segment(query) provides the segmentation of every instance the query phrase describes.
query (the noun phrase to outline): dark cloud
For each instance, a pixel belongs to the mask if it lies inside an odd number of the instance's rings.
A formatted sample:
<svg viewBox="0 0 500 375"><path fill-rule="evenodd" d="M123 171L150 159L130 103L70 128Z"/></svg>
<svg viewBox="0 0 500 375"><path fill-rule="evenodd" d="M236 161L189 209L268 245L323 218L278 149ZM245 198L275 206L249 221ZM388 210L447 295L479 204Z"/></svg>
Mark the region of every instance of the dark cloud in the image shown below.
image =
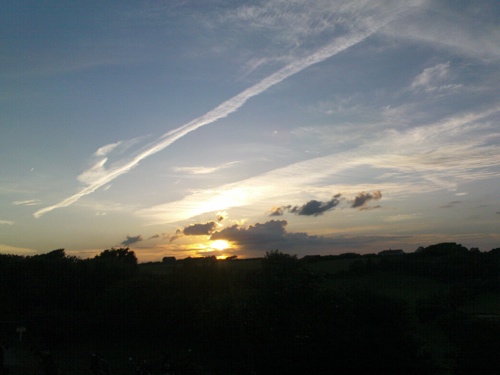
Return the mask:
<svg viewBox="0 0 500 375"><path fill-rule="evenodd" d="M156 234L151 236L147 239L155 239L160 237L160 235L158 234Z"/></svg>
<svg viewBox="0 0 500 375"><path fill-rule="evenodd" d="M174 235L170 236L170 242L171 242L183 236L190 236L209 235L215 231L217 224L214 220L206 223L198 223L192 224L188 226L183 229L177 229Z"/></svg>
<svg viewBox="0 0 500 375"><path fill-rule="evenodd" d="M282 240L286 232L284 227L287 225L287 221L283 220L272 220L265 223L257 223L248 227L241 227L236 224L213 233L210 238L212 240L222 239L239 243L240 244L251 243L272 242Z"/></svg>
<svg viewBox="0 0 500 375"><path fill-rule="evenodd" d="M316 200L311 200L301 206L276 206L271 209L269 216L283 216L286 211L297 215L308 216L318 216L337 207L344 199L340 194L335 194L331 200L325 202ZM351 208L357 208L360 210L372 210L382 207L378 205L371 207L367 207L367 203L372 200L379 200L382 198L382 194L379 190L371 193L362 192L357 195L351 203Z"/></svg>
<svg viewBox="0 0 500 375"><path fill-rule="evenodd" d="M294 254L301 254L301 256L312 254L337 254L345 252L372 252L379 249L388 247L387 243L400 241L403 237L374 236L356 237L339 236L333 237L329 237L310 235L304 232L288 232L286 228L288 224L286 220L271 220L264 223L258 223L245 227L234 225L212 233L210 240L216 240L221 239L229 241L233 244L233 248L224 250L224 254L245 255L245 257L260 257L264 255L266 251L278 249L283 252ZM207 256L206 251L199 253ZM215 256L221 252L214 252Z"/></svg>
<svg viewBox="0 0 500 375"><path fill-rule="evenodd" d="M120 243L122 244L120 245L129 246L140 241L142 241L142 236L140 235L136 235L138 236L127 236L126 235L127 239Z"/></svg>
<svg viewBox="0 0 500 375"><path fill-rule="evenodd" d="M269 216L281 216L283 215L285 210L286 210L286 207L273 207Z"/></svg>
<svg viewBox="0 0 500 375"><path fill-rule="evenodd" d="M177 229L174 235L167 235L166 238L169 238L170 242L172 242L177 239L183 236L182 230L178 229Z"/></svg>
<svg viewBox="0 0 500 375"><path fill-rule="evenodd" d="M374 206L363 206L359 208L359 210L364 211L373 210L381 208L381 205L378 205Z"/></svg>
<svg viewBox="0 0 500 375"><path fill-rule="evenodd" d="M330 200L326 202L316 201L318 200L312 200L308 202L302 206L296 206L289 209L292 213L298 214L296 215L315 216L322 215L323 213L332 209L340 203L340 199L341 195L337 194Z"/></svg>
<svg viewBox="0 0 500 375"><path fill-rule="evenodd" d="M383 197L382 196L381 192L379 190L372 193L368 193L362 192L360 193L355 197L351 206L353 208L358 208L363 209L366 203L372 200L379 200Z"/></svg>
<svg viewBox="0 0 500 375"><path fill-rule="evenodd" d="M183 231L183 234L187 236L206 235L208 235L212 233L215 229L217 225L215 221L209 221L211 222L203 223L198 223L187 226Z"/></svg>
<svg viewBox="0 0 500 375"><path fill-rule="evenodd" d="M282 216L286 210L297 215L310 216L317 216L321 215L327 211L331 210L339 204L341 200L341 194L336 194L331 200L324 202L315 200L311 200L301 206L290 206L292 205L277 207L273 207L271 210L270 216Z"/></svg>

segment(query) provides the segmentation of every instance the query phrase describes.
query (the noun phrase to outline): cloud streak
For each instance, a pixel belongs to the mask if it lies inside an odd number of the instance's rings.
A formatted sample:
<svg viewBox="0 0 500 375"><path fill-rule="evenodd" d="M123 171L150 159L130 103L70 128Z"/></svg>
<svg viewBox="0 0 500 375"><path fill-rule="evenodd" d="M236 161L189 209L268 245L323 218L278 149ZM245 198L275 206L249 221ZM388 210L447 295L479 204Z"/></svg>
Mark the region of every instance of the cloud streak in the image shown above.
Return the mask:
<svg viewBox="0 0 500 375"><path fill-rule="evenodd" d="M31 206L32 206L40 204L40 201L35 199L30 199L32 200L17 201L13 201L12 204L14 205Z"/></svg>
<svg viewBox="0 0 500 375"><path fill-rule="evenodd" d="M238 161L233 161L235 162L230 162L220 165L213 167L175 167L174 170L175 172L179 172L196 175L210 174L218 171L221 170L229 168L239 163Z"/></svg>
<svg viewBox="0 0 500 375"><path fill-rule="evenodd" d="M84 178L79 178L89 184L81 190L56 204L46 207L35 212L33 216L37 218L55 209L70 206L84 196L91 194L101 187L109 183L123 174L128 172L143 160L161 151L192 131L226 117L240 108L250 99L264 92L273 86L311 66L327 59L363 41L393 19L402 10L398 10L386 15L377 22L370 22L370 26L363 30L356 31L346 36L339 37L310 55L296 60L263 79L239 94L224 102L205 114L173 130L166 133L140 151L134 156L128 160L117 162L111 169L105 169L106 159L102 159L90 169L90 173L83 172ZM98 154L104 154L117 145L107 145L98 150Z"/></svg>

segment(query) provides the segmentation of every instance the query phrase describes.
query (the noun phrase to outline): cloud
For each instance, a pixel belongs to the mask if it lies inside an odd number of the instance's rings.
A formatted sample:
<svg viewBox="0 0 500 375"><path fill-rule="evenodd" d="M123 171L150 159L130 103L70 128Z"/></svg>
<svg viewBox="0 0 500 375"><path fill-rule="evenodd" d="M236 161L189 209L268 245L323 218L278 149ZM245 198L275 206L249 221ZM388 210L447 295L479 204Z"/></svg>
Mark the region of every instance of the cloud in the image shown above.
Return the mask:
<svg viewBox="0 0 500 375"><path fill-rule="evenodd" d="M276 206L271 208L271 211L269 216L283 216L285 211L286 210L288 206L278 207L277 208Z"/></svg>
<svg viewBox="0 0 500 375"><path fill-rule="evenodd" d="M85 184L91 184L93 181L105 178L107 171L104 166L108 160L108 158L102 158L96 162L88 169L80 174L77 178L79 181Z"/></svg>
<svg viewBox="0 0 500 375"><path fill-rule="evenodd" d="M452 1L429 1L425 6L421 7L422 12L416 12L404 19L397 20L382 31L388 34L391 38L406 39L414 42L421 43L435 47L441 50L449 50L460 55L486 61L500 58L500 47L498 43L500 35L496 17L498 6L497 1L482 1L481 6L459 7Z"/></svg>
<svg viewBox="0 0 500 375"><path fill-rule="evenodd" d="M32 206L40 204L40 201L36 199L30 199L32 200L17 201L13 201L12 204L15 205Z"/></svg>
<svg viewBox="0 0 500 375"><path fill-rule="evenodd" d="M383 197L380 191L376 191L372 193L367 193L363 192L359 193L354 199L351 206L353 208L357 208L364 209L367 202L368 202L372 200L379 200Z"/></svg>
<svg viewBox="0 0 500 375"><path fill-rule="evenodd" d="M415 89L422 88L427 89L435 87L435 83L444 79L448 75L450 64L449 60L448 62L436 65L436 66L424 69L423 72L416 76L412 83L411 82L410 88Z"/></svg>
<svg viewBox="0 0 500 375"><path fill-rule="evenodd" d="M108 169L104 169L105 159L101 159L88 170L79 175L79 180L88 185L80 190L80 191L57 203L37 211L33 214L35 218L39 218L43 215L55 209L66 207L74 203L84 196L92 193L135 167L143 160L161 151L192 131L226 117L240 108L250 99L264 92L273 86L311 66L327 59L363 41L397 16L399 12L395 12L383 16L377 21L372 20L365 29L358 29L343 36L339 36L323 47L304 57L296 59L289 64L269 75L260 81L201 116L177 128L166 133L131 157L117 162ZM104 150L108 151L112 146L106 145Z"/></svg>
<svg viewBox="0 0 500 375"><path fill-rule="evenodd" d="M321 215L325 212L330 210L337 206L340 202L341 194L336 194L332 199L326 202L316 201L318 200L312 200L301 206L295 206L287 209L292 213L299 215L312 216L316 216Z"/></svg>
<svg viewBox="0 0 500 375"><path fill-rule="evenodd" d="M147 239L149 240L150 239L155 239L160 237L160 235L159 234L155 234L151 236Z"/></svg>
<svg viewBox="0 0 500 375"><path fill-rule="evenodd" d="M286 233L285 228L287 221L283 220L272 220L265 223L257 223L246 227L241 227L237 224L212 233L210 239L215 240L222 239L239 243L240 244L250 243L275 242L283 239Z"/></svg>
<svg viewBox="0 0 500 375"><path fill-rule="evenodd" d="M263 223L258 223L248 226L234 225L212 233L210 240L225 240L233 243L234 247L224 252L229 254L245 254L246 257L257 256L262 256L266 251L278 249L281 251L289 253L296 253L300 252L302 255L313 254L330 254L341 253L350 250L354 250L363 252L379 250L387 247L387 243L393 241L400 241L403 236L360 236L352 237L344 236L330 237L311 235L304 232L288 232L286 228L288 224L286 220L273 220Z"/></svg>
<svg viewBox="0 0 500 375"><path fill-rule="evenodd" d="M271 210L270 216L282 216L287 211L296 215L309 216L318 216L337 207L342 202L341 194L335 194L331 200L324 202L315 200L311 200L301 206L290 206L292 205L278 207L274 206ZM359 208L360 210L364 210L380 208L380 206L368 207L367 208L366 203L372 200L379 200L383 197L379 190L372 193L361 192L352 200L351 208Z"/></svg>
<svg viewBox="0 0 500 375"><path fill-rule="evenodd" d="M221 170L229 168L239 163L238 161L234 161L236 162L231 162L225 163L221 165L213 167L175 167L174 170L176 172L182 172L190 174L198 175L201 174L210 174L218 171Z"/></svg>
<svg viewBox="0 0 500 375"><path fill-rule="evenodd" d="M142 241L142 236L140 235L136 235L138 236L127 236L127 239L120 243L122 244L120 245L129 246L140 241Z"/></svg>
<svg viewBox="0 0 500 375"><path fill-rule="evenodd" d="M105 156L111 152L124 142L120 141L119 142L113 143L100 147L94 154L94 156L99 157Z"/></svg>
<svg viewBox="0 0 500 375"><path fill-rule="evenodd" d="M261 41L262 48L275 52L272 57L267 56L268 61L296 53L299 48L309 48L314 45L318 38L329 38L347 30L368 28L373 26L374 19L396 13L399 15L405 11L415 6L419 6L425 2L420 0L406 1L403 7L400 1L349 1L313 0L307 1L270 0L256 3L244 2L242 6L228 7L227 11L213 18L212 23L218 22L223 25L228 25L237 30L243 29L244 35L259 36L264 32L272 37ZM253 58L248 70L253 70L267 62L265 58Z"/></svg>
<svg viewBox="0 0 500 375"><path fill-rule="evenodd" d="M185 228L184 227L183 234L187 236L207 235L211 233L216 229L217 223L213 221L209 221L211 222L203 223L204 224L199 223L190 225Z"/></svg>
<svg viewBox="0 0 500 375"><path fill-rule="evenodd" d="M271 210L270 216L282 216L286 210L297 215L308 216L317 216L321 215L327 211L331 210L337 206L340 202L341 194L336 194L331 200L324 202L315 200L311 200L301 206L291 206L291 205L279 207L273 207Z"/></svg>
<svg viewBox="0 0 500 375"><path fill-rule="evenodd" d="M197 223L189 225L181 230L182 229L177 229L174 235L170 236L170 242L171 242L183 236L194 236L209 235L214 232L218 225L216 221L211 221L204 223ZM222 216L218 216L218 222L220 221L219 218Z"/></svg>
<svg viewBox="0 0 500 375"><path fill-rule="evenodd" d="M227 212L223 211L219 212L217 212L216 217L217 222L220 222L228 218L228 216Z"/></svg>
<svg viewBox="0 0 500 375"><path fill-rule="evenodd" d="M424 69L423 72L416 76L410 85L410 89L414 91L418 91L423 90L428 92L445 90L458 88L464 86L461 84L455 84L445 83L444 81L449 75L450 65L450 61L440 64Z"/></svg>
<svg viewBox="0 0 500 375"><path fill-rule="evenodd" d="M0 225L14 225L14 222L13 221L5 220L0 220Z"/></svg>

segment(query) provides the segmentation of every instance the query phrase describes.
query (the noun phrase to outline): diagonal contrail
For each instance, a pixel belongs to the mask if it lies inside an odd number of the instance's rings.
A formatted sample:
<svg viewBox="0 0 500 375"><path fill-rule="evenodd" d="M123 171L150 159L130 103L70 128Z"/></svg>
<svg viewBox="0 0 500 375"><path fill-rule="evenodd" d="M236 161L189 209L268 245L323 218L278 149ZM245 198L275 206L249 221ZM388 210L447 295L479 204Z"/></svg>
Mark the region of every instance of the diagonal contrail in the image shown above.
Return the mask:
<svg viewBox="0 0 500 375"><path fill-rule="evenodd" d="M84 196L92 193L99 188L132 169L142 160L162 150L187 134L203 126L214 122L229 115L237 110L251 98L262 93L271 87L307 68L323 61L343 51L352 46L361 42L371 35L387 22L381 22L377 27L373 27L367 31L361 31L349 36L340 37L311 55L293 62L272 74L203 115L163 135L156 141L147 146L144 150L128 161L112 169L86 187L75 194L54 205L46 207L35 212L33 216L37 219L44 214L58 208L66 207L74 203Z"/></svg>

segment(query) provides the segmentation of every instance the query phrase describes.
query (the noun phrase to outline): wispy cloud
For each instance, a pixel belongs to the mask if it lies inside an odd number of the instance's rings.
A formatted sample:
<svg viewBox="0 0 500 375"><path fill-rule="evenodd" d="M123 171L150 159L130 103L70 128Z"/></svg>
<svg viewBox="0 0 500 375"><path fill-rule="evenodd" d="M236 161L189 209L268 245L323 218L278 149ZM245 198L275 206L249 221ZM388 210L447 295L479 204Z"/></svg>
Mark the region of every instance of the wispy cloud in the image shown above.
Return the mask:
<svg viewBox="0 0 500 375"><path fill-rule="evenodd" d="M439 64L433 67L427 68L423 70L423 72L416 76L412 83L411 82L410 88L415 89L422 88L427 89L435 87L436 81L441 81L447 76L450 65L448 61L447 63Z"/></svg>
<svg viewBox="0 0 500 375"><path fill-rule="evenodd" d="M410 90L416 91L423 90L429 92L436 91L440 91L458 88L464 86L461 84L452 83L448 83L444 80L449 76L450 65L450 61L440 64L424 69L423 72L416 76L410 85Z"/></svg>
<svg viewBox="0 0 500 375"><path fill-rule="evenodd" d="M403 131L389 130L382 132L374 139L369 139L353 150L334 153L282 167L257 176L208 190L198 190L180 200L140 210L136 213L159 223L179 221L208 212L250 205L260 208L259 204L266 205L263 211L274 204L277 199L301 199L303 192L321 195L332 191L341 191L343 196L353 195L354 198L360 191L381 190L386 197L442 190L455 190L460 183L485 179L500 175L500 147L491 142L500 135L491 129L492 120L500 113L500 108L495 107L481 112L463 113L422 126ZM363 183L343 185L338 182L345 174L359 177L359 168L376 174L376 179L362 179ZM297 176L308 176L298 180Z"/></svg>
<svg viewBox="0 0 500 375"><path fill-rule="evenodd" d="M374 22L372 18L391 11L401 11L402 5L400 1L378 1L374 0L350 1L311 0L306 2L285 0L271 0L258 4L245 4L229 9L217 17L215 21L257 32L264 30L274 35L273 45L292 47L302 46L310 42L312 38L327 36L355 28L362 28ZM404 8L407 9L416 6L421 6L425 1L419 0L405 1Z"/></svg>
<svg viewBox="0 0 500 375"><path fill-rule="evenodd" d="M239 163L238 161L233 161L235 162L230 162L220 165L212 167L175 167L174 170L175 172L179 172L197 175L204 174L209 174L222 170L229 168Z"/></svg>
<svg viewBox="0 0 500 375"><path fill-rule="evenodd" d="M118 142L109 144L101 147L96 151L94 155L97 157L105 156L111 152L117 147L122 144L122 140Z"/></svg>
<svg viewBox="0 0 500 375"><path fill-rule="evenodd" d="M16 224L12 221L8 220L0 220L0 225L8 225L10 226Z"/></svg>
<svg viewBox="0 0 500 375"><path fill-rule="evenodd" d="M449 50L460 55L488 61L492 59L500 59L500 46L498 42L500 38L500 33L495 16L498 5L495 1L483 2L479 7L463 7L457 8L453 1L430 1L421 7L421 12L416 12L403 20L396 20L389 28L385 28L383 32L388 34L392 38L405 39L437 47L442 50ZM481 22L467 22L468 19L481 20Z"/></svg>
<svg viewBox="0 0 500 375"><path fill-rule="evenodd" d="M13 201L12 204L14 205L31 206L37 205L41 203L40 200L36 199L30 199L32 200L17 201Z"/></svg>
<svg viewBox="0 0 500 375"><path fill-rule="evenodd" d="M376 21L370 22L369 28L351 32L346 35L338 37L330 43L307 56L296 60L267 77L203 115L173 130L166 133L155 141L151 143L129 159L117 162L110 169L105 169L106 159L102 159L93 165L89 170L82 173L79 179L88 185L76 193L54 205L36 211L33 215L36 219L55 209L66 207L76 202L82 197L92 193L101 187L109 183L118 177L128 172L146 158L159 152L189 133L203 126L210 124L235 112L250 99L264 92L271 87L301 71L313 65L323 61L363 41L396 16L396 11Z"/></svg>

